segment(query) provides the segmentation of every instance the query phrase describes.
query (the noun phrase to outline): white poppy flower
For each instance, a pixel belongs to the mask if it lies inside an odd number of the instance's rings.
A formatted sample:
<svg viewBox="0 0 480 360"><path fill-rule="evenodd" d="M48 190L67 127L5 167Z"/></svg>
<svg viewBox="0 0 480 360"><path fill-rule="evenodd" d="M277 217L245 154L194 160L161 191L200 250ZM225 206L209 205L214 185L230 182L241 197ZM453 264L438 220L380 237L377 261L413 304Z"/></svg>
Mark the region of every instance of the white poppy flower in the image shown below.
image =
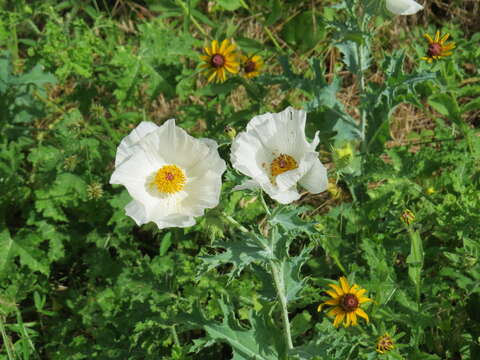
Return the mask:
<svg viewBox="0 0 480 360"><path fill-rule="evenodd" d="M118 147L115 162L115 169L110 180L110 184L121 184L125 186L133 199L125 208L127 215L133 218L138 225L154 221L159 228L174 227L187 227L195 224L194 217L203 215L205 208L212 208L218 205L221 187L221 177L226 168L225 162L219 156L216 142L208 139L196 139L187 134L184 130L175 125L175 119L170 119L160 127L150 122L142 122L127 136L123 139Z"/></svg>
<svg viewBox="0 0 480 360"><path fill-rule="evenodd" d="M318 154L315 149L319 143L318 131L312 143L307 142L305 135L306 112L289 107L280 113L268 113L255 117L248 123L246 131L241 133L234 139L231 149L231 161L234 168L253 179L233 189L237 190L260 187L272 198L283 204L287 204L298 199L300 195L297 189L297 183L310 192L315 194L326 190L328 182L326 170L318 158Z"/></svg>
<svg viewBox="0 0 480 360"><path fill-rule="evenodd" d="M389 11L397 15L410 15L414 14L423 9L423 6L417 3L416 1L412 0L386 0L386 6Z"/></svg>

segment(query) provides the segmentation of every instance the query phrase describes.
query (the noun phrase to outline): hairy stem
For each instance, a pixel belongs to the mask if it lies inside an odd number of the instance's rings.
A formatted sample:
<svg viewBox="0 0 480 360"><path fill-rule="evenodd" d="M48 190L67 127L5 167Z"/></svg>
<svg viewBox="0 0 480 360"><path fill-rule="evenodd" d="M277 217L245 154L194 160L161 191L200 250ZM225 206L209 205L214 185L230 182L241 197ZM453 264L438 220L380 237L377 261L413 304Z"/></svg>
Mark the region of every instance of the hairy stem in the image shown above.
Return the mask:
<svg viewBox="0 0 480 360"><path fill-rule="evenodd" d="M359 72L357 75L360 92L360 100L361 102L364 95L365 89L365 81L364 77L362 61L363 51L363 47L361 44L357 46L358 52L358 58ZM362 103L360 103L360 117L361 139L361 150L363 153L367 153L366 132L367 122L365 109L362 107Z"/></svg>
<svg viewBox="0 0 480 360"><path fill-rule="evenodd" d="M293 344L291 336L290 324L288 315L287 302L285 292L285 288L283 278L283 273L276 264L272 261L270 261L270 265L278 297L280 302L282 313L282 319L284 327L284 335L288 350L293 349Z"/></svg>

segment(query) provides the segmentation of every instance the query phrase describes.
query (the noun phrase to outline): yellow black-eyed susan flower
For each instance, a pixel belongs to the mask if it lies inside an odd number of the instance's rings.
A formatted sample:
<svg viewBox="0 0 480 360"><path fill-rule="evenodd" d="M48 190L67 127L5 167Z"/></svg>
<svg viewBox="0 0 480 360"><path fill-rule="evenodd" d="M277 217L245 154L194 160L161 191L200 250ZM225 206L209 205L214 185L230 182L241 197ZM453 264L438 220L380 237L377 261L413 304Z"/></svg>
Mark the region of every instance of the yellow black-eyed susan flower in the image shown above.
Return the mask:
<svg viewBox="0 0 480 360"><path fill-rule="evenodd" d="M240 65L238 61L238 57L235 51L237 46L227 39L226 39L219 45L217 40L213 40L210 47L205 47L204 50L207 55L201 55L201 58L205 63L201 65L208 77L208 82L225 82L228 73L234 74L238 73Z"/></svg>
<svg viewBox="0 0 480 360"><path fill-rule="evenodd" d="M367 291L356 284L352 284L351 288L345 276L339 279L339 285L335 284L328 284L333 290L329 290L325 291L333 298L319 305L318 311L321 311L323 305L330 305L335 306L326 314L335 318L333 324L337 328L343 321L343 326L346 327L358 324L357 315L363 318L368 322L369 318L365 311L361 309L361 305L372 300L364 295Z"/></svg>
<svg viewBox="0 0 480 360"><path fill-rule="evenodd" d="M424 36L427 40L429 44L427 51L427 56L420 58L431 64L433 60L437 60L443 57L450 56L454 52L450 51L455 48L455 43L453 42L446 44L447 39L449 38L450 34L446 34L441 37L440 35L440 31L437 31L434 39L428 34L424 34Z"/></svg>
<svg viewBox="0 0 480 360"><path fill-rule="evenodd" d="M381 354L384 354L394 348L394 343L392 337L387 333L384 334L378 338L376 346L376 351Z"/></svg>
<svg viewBox="0 0 480 360"><path fill-rule="evenodd" d="M248 78L252 78L258 76L260 73L261 69L263 66L263 62L262 58L258 55L248 56L244 56L244 54L241 58L243 71L244 73L244 77Z"/></svg>

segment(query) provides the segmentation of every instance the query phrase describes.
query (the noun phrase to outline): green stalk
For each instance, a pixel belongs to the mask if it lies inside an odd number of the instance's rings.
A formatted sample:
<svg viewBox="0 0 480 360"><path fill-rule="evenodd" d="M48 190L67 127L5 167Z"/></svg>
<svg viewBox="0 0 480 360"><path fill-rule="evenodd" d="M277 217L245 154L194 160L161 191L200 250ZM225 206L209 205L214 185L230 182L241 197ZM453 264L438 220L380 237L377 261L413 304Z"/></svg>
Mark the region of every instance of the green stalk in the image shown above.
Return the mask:
<svg viewBox="0 0 480 360"><path fill-rule="evenodd" d="M360 117L361 139L361 149L362 153L366 153L367 149L366 138L366 132L367 122L365 109L362 106L361 101L365 92L365 83L364 74L362 68L363 45L358 45L357 50L358 48L358 55L359 73L357 74L360 91Z"/></svg>
<svg viewBox="0 0 480 360"><path fill-rule="evenodd" d="M274 262L275 261L270 261L269 263L277 294L281 306L282 320L284 327L284 335L285 341L287 345L287 351L293 348L293 344L291 336L291 331L289 319L288 314L287 301L285 291L284 279L283 274L283 270L278 267ZM234 219L229 215L223 213L223 216L233 225L238 228L241 232L246 233L250 233L250 231ZM260 245L266 250L270 250L264 244L260 242ZM268 209L262 195L261 195L262 203Z"/></svg>
<svg viewBox="0 0 480 360"><path fill-rule="evenodd" d="M5 350L6 348L8 359L11 360L15 360L14 354L12 353L11 344L10 340L7 335L6 332L3 321L4 319L1 315L0 317L0 331L2 335L4 346Z"/></svg>
<svg viewBox="0 0 480 360"><path fill-rule="evenodd" d="M284 335L288 350L293 349L293 341L292 343L290 324L288 314L287 302L285 292L285 288L283 278L283 273L273 261L270 261L270 265L278 297L280 302L282 314L282 319L284 327Z"/></svg>

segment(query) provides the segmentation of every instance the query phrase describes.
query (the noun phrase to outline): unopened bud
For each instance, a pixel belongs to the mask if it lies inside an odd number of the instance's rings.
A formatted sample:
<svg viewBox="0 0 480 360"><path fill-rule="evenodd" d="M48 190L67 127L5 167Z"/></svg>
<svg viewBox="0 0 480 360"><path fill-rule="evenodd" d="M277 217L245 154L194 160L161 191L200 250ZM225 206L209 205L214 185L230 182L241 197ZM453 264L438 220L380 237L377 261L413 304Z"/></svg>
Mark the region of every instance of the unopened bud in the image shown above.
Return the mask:
<svg viewBox="0 0 480 360"><path fill-rule="evenodd" d="M236 130L231 126L227 125L224 129L225 133L227 134L229 138L233 140L235 138L236 134Z"/></svg>

